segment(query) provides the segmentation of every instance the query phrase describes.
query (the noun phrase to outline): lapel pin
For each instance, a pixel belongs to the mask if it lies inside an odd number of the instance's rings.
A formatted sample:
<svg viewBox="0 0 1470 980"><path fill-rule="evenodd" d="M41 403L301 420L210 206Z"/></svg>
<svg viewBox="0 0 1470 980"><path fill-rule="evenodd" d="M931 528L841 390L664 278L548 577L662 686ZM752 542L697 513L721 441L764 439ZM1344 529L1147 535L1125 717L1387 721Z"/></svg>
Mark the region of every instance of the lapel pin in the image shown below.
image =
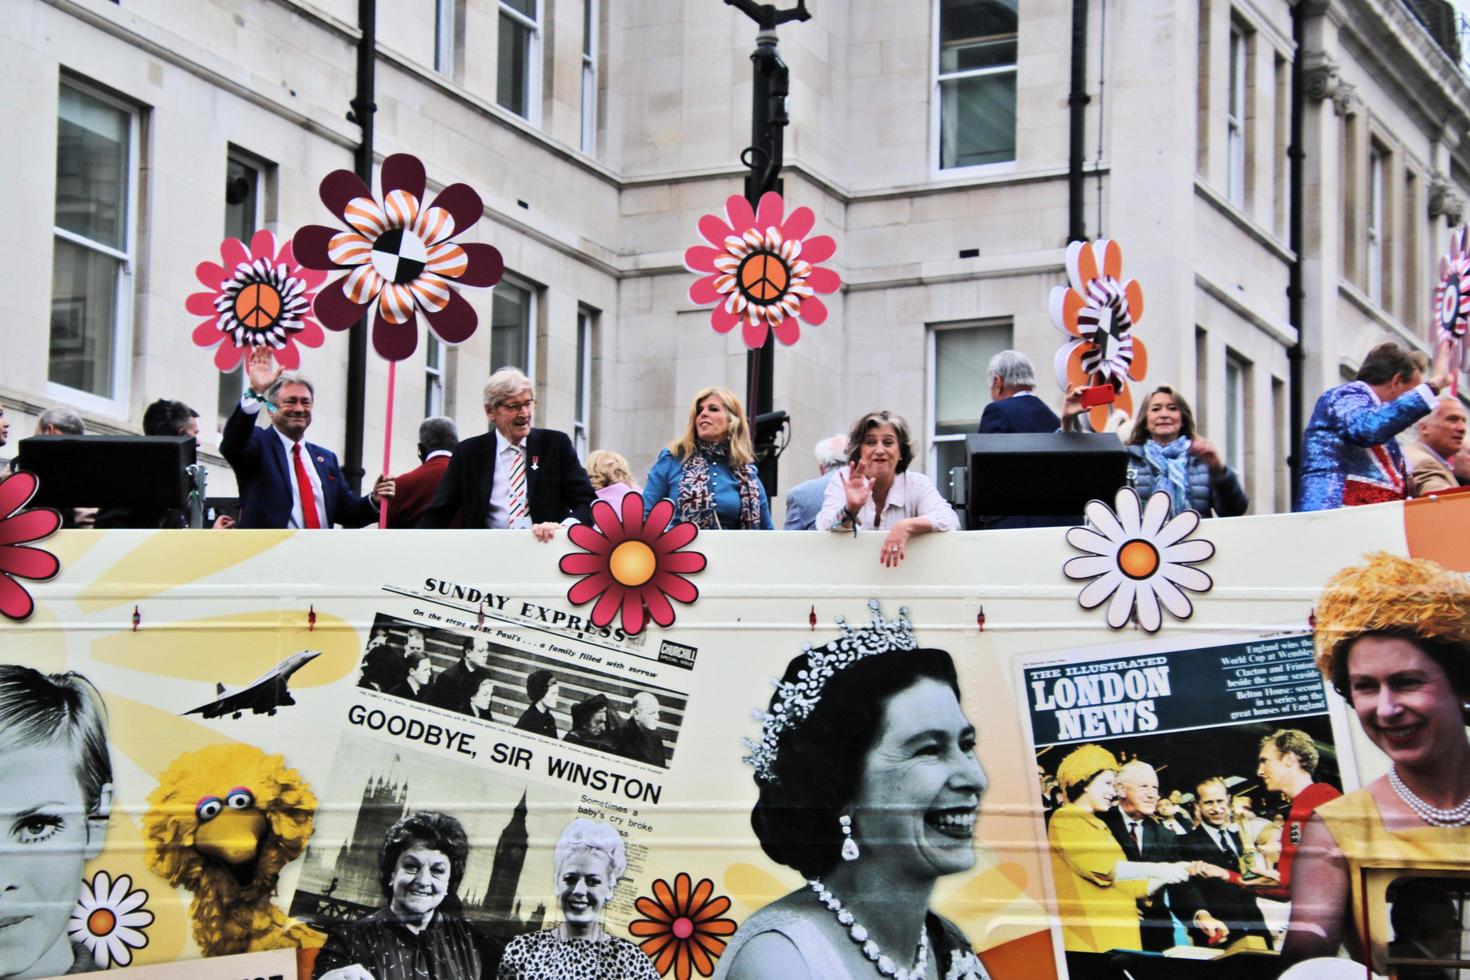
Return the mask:
<svg viewBox="0 0 1470 980"><path fill-rule="evenodd" d="M532 461L531 470L535 471L539 470L539 456L532 456Z"/></svg>

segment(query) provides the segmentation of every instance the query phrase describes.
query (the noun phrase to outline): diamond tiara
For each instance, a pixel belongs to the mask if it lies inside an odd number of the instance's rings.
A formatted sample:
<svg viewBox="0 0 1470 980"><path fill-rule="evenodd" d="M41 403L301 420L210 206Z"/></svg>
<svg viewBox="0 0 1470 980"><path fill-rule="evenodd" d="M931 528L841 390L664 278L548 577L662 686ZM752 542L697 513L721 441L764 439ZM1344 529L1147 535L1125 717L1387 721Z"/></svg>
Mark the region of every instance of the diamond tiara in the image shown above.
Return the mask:
<svg viewBox="0 0 1470 980"><path fill-rule="evenodd" d="M854 628L840 615L835 621L843 635L819 647L802 646L808 663L791 682L772 678L777 693L769 711L753 710L752 717L763 724L760 741L745 738L741 741L750 752L742 760L753 767L756 780L764 784L776 783L775 764L781 736L807 719L820 701L827 683L839 672L865 658L895 651L910 651L919 648L905 607L900 607L898 619L889 620L882 617L877 600L869 600L868 605L872 613L872 624Z"/></svg>

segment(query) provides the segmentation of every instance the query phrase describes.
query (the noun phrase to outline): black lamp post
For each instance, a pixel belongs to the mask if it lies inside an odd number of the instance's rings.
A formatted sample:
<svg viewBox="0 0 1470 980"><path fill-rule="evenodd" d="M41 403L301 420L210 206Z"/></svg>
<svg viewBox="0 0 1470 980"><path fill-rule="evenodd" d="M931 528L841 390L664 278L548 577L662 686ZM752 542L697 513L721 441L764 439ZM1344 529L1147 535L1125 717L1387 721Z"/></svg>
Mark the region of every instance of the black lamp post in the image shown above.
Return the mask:
<svg viewBox="0 0 1470 980"><path fill-rule="evenodd" d="M795 8L779 9L773 4L744 0L723 0L726 4L737 8L758 24L756 47L751 56L753 71L751 144L741 153L741 162L750 170L745 180L745 196L754 209L765 192L782 189L780 172L783 162L784 129L788 123L789 70L778 52L777 25L791 21L807 21L811 16L804 0L798 0ZM774 338L769 338L759 350L748 351L746 404L753 431L755 418L773 411ZM776 493L776 459L774 453L761 462L761 478L770 493Z"/></svg>

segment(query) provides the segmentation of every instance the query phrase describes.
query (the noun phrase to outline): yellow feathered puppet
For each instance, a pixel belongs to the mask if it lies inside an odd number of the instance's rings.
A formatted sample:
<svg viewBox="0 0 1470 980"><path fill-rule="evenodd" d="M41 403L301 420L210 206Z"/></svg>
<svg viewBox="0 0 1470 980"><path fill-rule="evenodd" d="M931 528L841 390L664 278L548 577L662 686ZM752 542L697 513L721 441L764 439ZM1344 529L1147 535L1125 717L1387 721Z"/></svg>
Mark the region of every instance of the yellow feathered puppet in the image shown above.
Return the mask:
<svg viewBox="0 0 1470 980"><path fill-rule="evenodd" d="M161 878L194 894L190 912L195 940L206 957L283 948L318 948L325 942L322 934L287 916L272 903L280 870L301 854L312 834L317 800L298 772L286 766L282 755L268 755L253 746L227 743L185 753L172 762L149 799L150 808L143 821L147 864Z"/></svg>

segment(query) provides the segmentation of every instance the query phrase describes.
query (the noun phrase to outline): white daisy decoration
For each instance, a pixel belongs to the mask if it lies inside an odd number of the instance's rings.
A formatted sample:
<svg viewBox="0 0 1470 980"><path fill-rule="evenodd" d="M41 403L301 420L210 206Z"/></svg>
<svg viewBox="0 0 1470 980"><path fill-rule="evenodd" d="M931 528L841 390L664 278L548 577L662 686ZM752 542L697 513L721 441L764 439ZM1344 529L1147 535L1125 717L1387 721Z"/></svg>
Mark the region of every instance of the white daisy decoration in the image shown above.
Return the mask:
<svg viewBox="0 0 1470 980"><path fill-rule="evenodd" d="M1211 576L1192 566L1215 555L1214 544L1201 539L1184 540L1198 528L1200 516L1189 509L1168 520L1170 500L1167 492L1156 492L1143 509L1137 491L1125 486L1116 494L1114 510L1101 500L1090 500L1084 511L1090 526L1072 527L1065 533L1068 543L1087 554L1069 559L1063 566L1064 575L1075 580L1090 580L1077 596L1083 609L1094 609L1111 597L1105 620L1112 629L1123 629L1133 614L1144 631L1157 632L1162 624L1160 605L1181 621L1190 617L1194 608L1184 590L1201 593L1212 589Z"/></svg>
<svg viewBox="0 0 1470 980"><path fill-rule="evenodd" d="M72 913L67 933L72 942L83 944L91 954L98 969L105 969L113 965L125 967L132 961L132 950L144 948L149 941L144 931L154 920L154 914L143 907L149 896L145 889L133 889L129 875L119 875L114 881L106 871L97 871L90 883L85 881L77 904Z"/></svg>

